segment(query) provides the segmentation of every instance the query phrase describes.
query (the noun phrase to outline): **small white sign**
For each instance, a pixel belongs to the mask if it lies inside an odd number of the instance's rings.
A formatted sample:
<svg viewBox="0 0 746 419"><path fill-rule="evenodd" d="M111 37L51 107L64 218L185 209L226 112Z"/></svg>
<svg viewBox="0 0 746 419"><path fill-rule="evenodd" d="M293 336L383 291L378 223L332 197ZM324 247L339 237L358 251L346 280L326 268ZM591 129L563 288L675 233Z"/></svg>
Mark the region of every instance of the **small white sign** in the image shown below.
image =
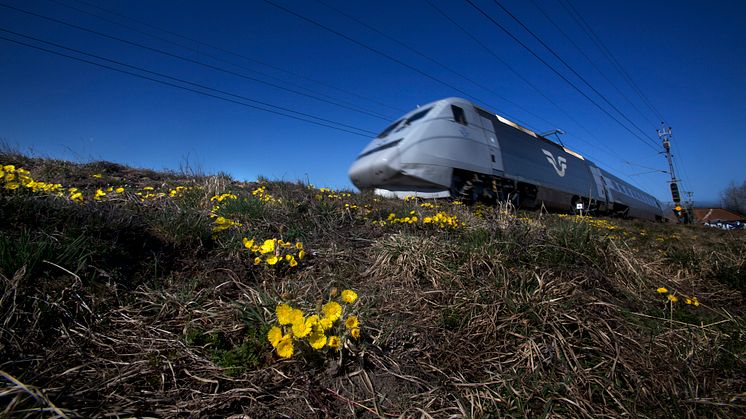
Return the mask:
<svg viewBox="0 0 746 419"><path fill-rule="evenodd" d="M576 205L576 209L581 210L583 209L583 203L577 203Z"/></svg>

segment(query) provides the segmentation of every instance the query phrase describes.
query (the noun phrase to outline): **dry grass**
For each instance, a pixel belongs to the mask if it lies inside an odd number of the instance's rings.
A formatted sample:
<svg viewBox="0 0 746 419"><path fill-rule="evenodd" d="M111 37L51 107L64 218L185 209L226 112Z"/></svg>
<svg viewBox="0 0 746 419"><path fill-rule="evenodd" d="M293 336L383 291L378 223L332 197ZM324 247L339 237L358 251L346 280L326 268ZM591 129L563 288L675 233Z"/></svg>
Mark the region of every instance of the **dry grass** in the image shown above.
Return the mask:
<svg viewBox="0 0 746 419"><path fill-rule="evenodd" d="M418 201L404 202L357 194L333 197L302 184L263 182L278 202L262 204L250 195L258 184L236 182L225 176L184 177L140 171L106 163L85 166L6 155L1 162L25 165L35 177L54 173L56 181L87 190L109 184L126 184L132 192L105 202L79 204L36 195L0 191L0 360L0 406L3 416L92 417L96 416L411 417L559 416L566 417L744 416L746 412L746 349L744 299L746 240L742 234L700 228L614 220L593 225L547 214L518 214L509 205L495 208L433 203L465 223L456 231L418 224L372 225L390 214L433 214ZM357 290L364 336L336 356L304 354L280 361L264 337L278 301L311 305L323 301L333 287ZM254 266L240 240L242 236L303 241L308 255L295 270ZM244 225L211 238L210 196L233 191L240 197L221 212ZM198 187L177 198L142 203L132 191L143 186L167 188L178 184ZM682 298L672 307L655 289L664 286ZM685 296L698 296L700 307L683 304ZM90 177L103 171L104 179Z"/></svg>

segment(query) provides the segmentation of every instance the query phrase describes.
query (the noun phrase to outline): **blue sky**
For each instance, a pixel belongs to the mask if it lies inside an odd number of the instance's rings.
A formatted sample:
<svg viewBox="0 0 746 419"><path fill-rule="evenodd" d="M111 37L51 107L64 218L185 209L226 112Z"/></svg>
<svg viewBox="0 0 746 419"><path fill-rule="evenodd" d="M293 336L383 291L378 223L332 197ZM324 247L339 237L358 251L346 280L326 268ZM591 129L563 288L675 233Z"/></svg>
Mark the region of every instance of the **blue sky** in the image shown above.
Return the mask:
<svg viewBox="0 0 746 419"><path fill-rule="evenodd" d="M0 137L24 153L79 161L108 160L141 167L176 169L185 161L208 172L225 171L240 179L252 180L259 176L287 180L308 179L318 186L352 187L345 173L372 133L418 105L449 96L465 96L540 133L557 127L568 133L561 138L566 145L664 201L670 201L666 174L645 172L668 169L664 158L652 147L661 114L673 129L673 145L684 190L694 191L696 201L715 201L728 183L746 181L743 157L746 128L746 3L739 1L575 1L571 3L652 105L652 110L571 16L561 0L499 1L622 113L622 117L491 0L471 0L641 138L636 138L464 1L435 2L438 8L492 50L488 52L425 1L272 1L369 47L364 47L262 1L195 2L152 1L0 0L7 5L152 48L148 50L5 7L0 7L0 28L236 95L228 98L242 102L251 99L364 130L361 136L276 115L0 40ZM2 37L82 57L8 32L0 31Z"/></svg>

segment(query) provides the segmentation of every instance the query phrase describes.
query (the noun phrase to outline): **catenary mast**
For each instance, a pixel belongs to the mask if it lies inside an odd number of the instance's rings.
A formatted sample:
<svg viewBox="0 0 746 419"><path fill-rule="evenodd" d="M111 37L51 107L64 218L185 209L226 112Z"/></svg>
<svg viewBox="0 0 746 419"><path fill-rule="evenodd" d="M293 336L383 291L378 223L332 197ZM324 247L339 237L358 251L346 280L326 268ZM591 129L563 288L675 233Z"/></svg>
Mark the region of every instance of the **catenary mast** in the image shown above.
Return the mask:
<svg viewBox="0 0 746 419"><path fill-rule="evenodd" d="M690 208L682 208L681 203L681 198L678 185L679 181L676 176L674 168L673 159L670 148L670 142L672 135L671 127L666 127L662 121L661 125L662 125L661 129L656 130L658 135L662 142L669 167L669 172L671 176L670 187L672 198L675 205L674 212L677 217L679 222L683 223L687 223L691 222Z"/></svg>

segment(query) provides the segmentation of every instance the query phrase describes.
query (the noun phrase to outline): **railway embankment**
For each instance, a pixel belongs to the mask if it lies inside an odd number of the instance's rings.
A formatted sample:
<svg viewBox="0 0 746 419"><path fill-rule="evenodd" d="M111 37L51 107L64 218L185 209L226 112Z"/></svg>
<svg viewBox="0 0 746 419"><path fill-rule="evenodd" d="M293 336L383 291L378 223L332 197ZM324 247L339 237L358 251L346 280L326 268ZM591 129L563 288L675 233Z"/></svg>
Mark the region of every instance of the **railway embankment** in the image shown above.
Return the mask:
<svg viewBox="0 0 746 419"><path fill-rule="evenodd" d="M746 237L743 232L628 220L518 212L507 206L475 206L446 201L385 199L368 194L320 188L303 182L237 181L224 174L172 173L142 170L106 162L80 164L8 154L0 155L0 404L4 416L134 416L367 417L604 416L673 417L696 416L742 417L746 411Z"/></svg>

